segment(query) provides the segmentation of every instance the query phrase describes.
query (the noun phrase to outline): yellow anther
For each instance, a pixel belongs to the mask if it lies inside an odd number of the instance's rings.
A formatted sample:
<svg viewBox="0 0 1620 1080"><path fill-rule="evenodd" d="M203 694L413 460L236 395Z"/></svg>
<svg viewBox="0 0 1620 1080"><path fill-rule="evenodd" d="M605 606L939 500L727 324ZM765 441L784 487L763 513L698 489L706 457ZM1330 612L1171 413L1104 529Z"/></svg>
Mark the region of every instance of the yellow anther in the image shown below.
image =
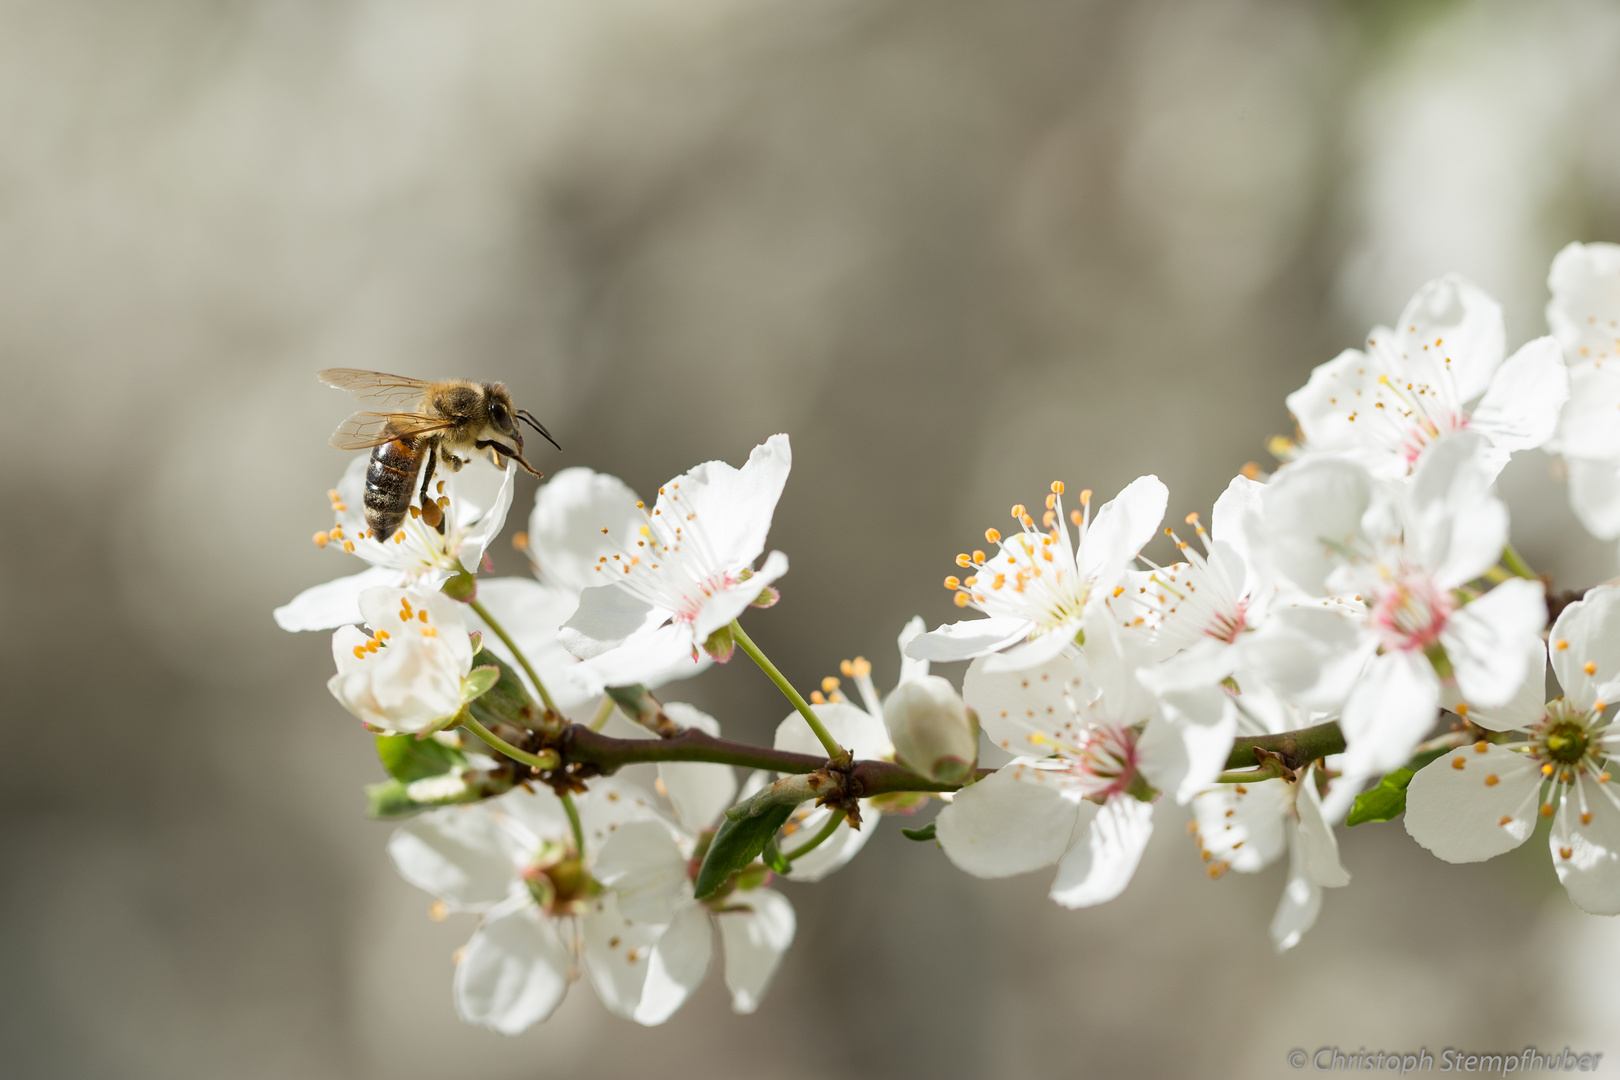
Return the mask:
<svg viewBox="0 0 1620 1080"><path fill-rule="evenodd" d="M366 655L367 651L365 647L356 645L353 650L356 657L363 659Z"/></svg>
<svg viewBox="0 0 1620 1080"><path fill-rule="evenodd" d="M870 675L871 671L871 663L861 656L856 656L851 664L855 677L865 677Z"/></svg>
<svg viewBox="0 0 1620 1080"><path fill-rule="evenodd" d="M1465 703L1462 703L1456 706L1455 710L1459 716L1466 718L1469 706Z"/></svg>
<svg viewBox="0 0 1620 1080"><path fill-rule="evenodd" d="M514 550L521 552L527 551L529 544L529 536L527 532L519 531L512 536L511 543Z"/></svg>
<svg viewBox="0 0 1620 1080"><path fill-rule="evenodd" d="M1113 592L1113 596L1116 598L1122 595L1124 591L1124 586L1116 586Z"/></svg>
<svg viewBox="0 0 1620 1080"><path fill-rule="evenodd" d="M344 534L341 524L337 524L330 531L330 535L332 539L340 540L344 538Z"/></svg>
<svg viewBox="0 0 1620 1080"><path fill-rule="evenodd" d="M1015 519L1021 519L1026 516L1026 507L1022 504L1016 504L1010 509L1011 517Z"/></svg>
<svg viewBox="0 0 1620 1080"><path fill-rule="evenodd" d="M1491 774L1486 777L1484 782L1487 787L1495 787L1499 782L1499 777L1495 774Z"/></svg>
<svg viewBox="0 0 1620 1080"><path fill-rule="evenodd" d="M450 915L450 910L447 904L441 900L435 900L429 909L429 916L432 921L437 922L442 922Z"/></svg>
<svg viewBox="0 0 1620 1080"><path fill-rule="evenodd" d="M1006 579L1006 574L997 573L992 583L992 589L999 589L1004 586Z"/></svg>
<svg viewBox="0 0 1620 1080"><path fill-rule="evenodd" d="M1457 770L1461 770L1465 768L1465 759L1461 755L1452 759L1452 767Z"/></svg>
<svg viewBox="0 0 1620 1080"><path fill-rule="evenodd" d="M1071 510L1070 515L1070 521L1076 526L1081 526L1083 523L1083 516L1080 510Z"/></svg>
<svg viewBox="0 0 1620 1080"><path fill-rule="evenodd" d="M1196 511L1191 513L1187 514L1184 520L1186 524L1193 525L1197 525L1199 521L1199 515Z"/></svg>
<svg viewBox="0 0 1620 1080"><path fill-rule="evenodd" d="M424 623L428 623L429 619L428 611L425 609L420 609L417 614L420 621Z"/></svg>
<svg viewBox="0 0 1620 1080"><path fill-rule="evenodd" d="M1588 661L1583 664L1583 671L1588 677L1595 675L1597 669L1595 663L1591 661Z"/></svg>
<svg viewBox="0 0 1620 1080"><path fill-rule="evenodd" d="M827 704L826 699L820 690L813 690L810 696L810 701L814 704Z"/></svg>
<svg viewBox="0 0 1620 1080"><path fill-rule="evenodd" d="M966 568L972 565L972 561L967 554L963 553L957 555L955 561L959 567Z"/></svg>
<svg viewBox="0 0 1620 1080"><path fill-rule="evenodd" d="M841 681L837 678L832 676L826 676L821 682L821 688L824 693L831 693L839 687Z"/></svg>
<svg viewBox="0 0 1620 1080"><path fill-rule="evenodd" d="M1573 852L1572 848L1568 847L1560 847L1560 854L1562 858L1567 860L1572 858Z"/></svg>
<svg viewBox="0 0 1620 1080"><path fill-rule="evenodd" d="M1566 650L1569 644L1567 639L1559 639L1554 642L1554 648L1558 650Z"/></svg>
<svg viewBox="0 0 1620 1080"><path fill-rule="evenodd" d="M1049 494L1045 499L1045 508L1048 510L1052 510L1056 503L1056 496Z"/></svg>
<svg viewBox="0 0 1620 1080"><path fill-rule="evenodd" d="M1050 491L1056 495L1060 495L1064 493L1065 488L1064 483L1060 480L1055 480L1050 486Z"/></svg>
<svg viewBox="0 0 1620 1080"><path fill-rule="evenodd" d="M1173 530L1167 526L1163 531L1165 535L1170 536L1174 536Z"/></svg>
<svg viewBox="0 0 1620 1080"><path fill-rule="evenodd" d="M957 592L954 598L955 605L959 607L967 607L970 601L967 593Z"/></svg>
<svg viewBox="0 0 1620 1080"><path fill-rule="evenodd" d="M1083 489L1079 496L1079 501L1082 506L1087 506L1092 496L1092 492L1091 489Z"/></svg>
<svg viewBox="0 0 1620 1080"><path fill-rule="evenodd" d="M430 625L424 625L421 632L424 637L436 637L437 633L436 628Z"/></svg>
<svg viewBox="0 0 1620 1080"><path fill-rule="evenodd" d="M1490 744L1484 740L1474 743L1474 749L1476 753L1484 754L1488 751Z"/></svg>
<svg viewBox="0 0 1620 1080"><path fill-rule="evenodd" d="M987 542L994 544L1000 542L1002 538L998 530L994 528L988 528L984 533Z"/></svg>
<svg viewBox="0 0 1620 1080"><path fill-rule="evenodd" d="M1505 827L1511 824L1513 820L1512 815L1504 815L1499 821L1499 826Z"/></svg>
<svg viewBox="0 0 1620 1080"><path fill-rule="evenodd" d="M1573 773L1569 770L1565 770L1560 774L1560 780L1566 784L1573 782Z"/></svg>
<svg viewBox="0 0 1620 1080"><path fill-rule="evenodd" d="M402 532L394 534L393 541L397 544L402 544L405 539L405 534Z"/></svg>
<svg viewBox="0 0 1620 1080"><path fill-rule="evenodd" d="M1029 515L1025 514L1020 519L1021 523L1025 528L1029 528L1033 526L1033 520Z"/></svg>
<svg viewBox="0 0 1620 1080"><path fill-rule="evenodd" d="M312 539L314 544L318 547L323 548L327 546L330 541L329 535L325 532L316 532Z"/></svg>
<svg viewBox="0 0 1620 1080"><path fill-rule="evenodd" d="M1612 775L1606 771L1599 774L1597 778L1599 782L1606 783L1610 781Z"/></svg>
<svg viewBox="0 0 1620 1080"><path fill-rule="evenodd" d="M412 519L417 519L422 515L419 507L414 504L408 507L409 513Z"/></svg>
<svg viewBox="0 0 1620 1080"><path fill-rule="evenodd" d="M386 630L380 629L374 631L374 635L376 639L386 642L390 636Z"/></svg>
<svg viewBox="0 0 1620 1080"><path fill-rule="evenodd" d="M965 587L970 588L977 584L977 575L971 575L962 580Z"/></svg>
<svg viewBox="0 0 1620 1080"><path fill-rule="evenodd" d="M1600 713L1606 709L1607 703L1601 700L1595 700L1591 709L1595 712Z"/></svg>
<svg viewBox="0 0 1620 1080"><path fill-rule="evenodd" d="M436 483L435 488L438 493L442 495L445 491L445 480L441 480Z"/></svg>
<svg viewBox="0 0 1620 1080"><path fill-rule="evenodd" d="M986 559L986 554L981 550L975 549L972 554L972 560L975 565L982 565Z"/></svg>
<svg viewBox="0 0 1620 1080"><path fill-rule="evenodd" d="M1257 481L1263 472L1257 462L1246 462L1239 473L1245 477L1253 481Z"/></svg>
<svg viewBox="0 0 1620 1080"><path fill-rule="evenodd" d="M1548 818L1554 816L1554 809L1550 803L1543 803L1539 811L1541 817Z"/></svg>
<svg viewBox="0 0 1620 1080"><path fill-rule="evenodd" d="M1582 825L1589 825L1593 818L1593 814L1589 811L1584 811L1580 816Z"/></svg>
<svg viewBox="0 0 1620 1080"><path fill-rule="evenodd" d="M953 575L944 578L944 587L953 591L959 589L961 585L960 579Z"/></svg>
<svg viewBox="0 0 1620 1080"><path fill-rule="evenodd" d="M342 544L344 551L348 553L354 553L355 547L353 541L348 540L344 540Z"/></svg>
<svg viewBox="0 0 1620 1080"><path fill-rule="evenodd" d="M379 651L381 646L379 642L375 637L367 641L364 646L365 651L373 654Z"/></svg>
<svg viewBox="0 0 1620 1080"><path fill-rule="evenodd" d="M846 659L840 662L840 673L846 677L853 677L854 673L853 665L850 660Z"/></svg>
<svg viewBox="0 0 1620 1080"><path fill-rule="evenodd" d="M1541 765L1541 773L1545 776L1551 776L1554 771L1554 766L1549 763Z"/></svg>
<svg viewBox="0 0 1620 1080"><path fill-rule="evenodd" d="M1042 521L1043 527L1050 529L1054 526L1056 519L1056 510L1049 509L1042 515Z"/></svg>

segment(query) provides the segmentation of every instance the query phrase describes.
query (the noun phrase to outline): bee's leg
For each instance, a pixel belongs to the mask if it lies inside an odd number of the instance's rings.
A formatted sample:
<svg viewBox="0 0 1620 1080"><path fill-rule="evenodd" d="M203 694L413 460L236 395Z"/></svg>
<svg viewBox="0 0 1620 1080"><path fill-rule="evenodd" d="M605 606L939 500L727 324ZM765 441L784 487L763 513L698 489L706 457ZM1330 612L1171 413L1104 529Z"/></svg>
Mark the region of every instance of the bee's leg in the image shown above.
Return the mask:
<svg viewBox="0 0 1620 1080"><path fill-rule="evenodd" d="M426 456L423 468L423 476L420 488L420 503L422 518L425 524L436 529L442 536L445 531L445 517L442 509L430 493L430 487L434 474L438 454L431 450Z"/></svg>
<svg viewBox="0 0 1620 1080"><path fill-rule="evenodd" d="M458 472L467 463L458 456L446 449L442 451L442 456L445 466L452 472Z"/></svg>
<svg viewBox="0 0 1620 1080"><path fill-rule="evenodd" d="M526 471L537 478L541 478L543 474L534 469L522 456L520 452L516 452L496 442L489 440L480 440L474 444L479 449L489 449L498 467L504 468L504 459L510 459L515 461Z"/></svg>

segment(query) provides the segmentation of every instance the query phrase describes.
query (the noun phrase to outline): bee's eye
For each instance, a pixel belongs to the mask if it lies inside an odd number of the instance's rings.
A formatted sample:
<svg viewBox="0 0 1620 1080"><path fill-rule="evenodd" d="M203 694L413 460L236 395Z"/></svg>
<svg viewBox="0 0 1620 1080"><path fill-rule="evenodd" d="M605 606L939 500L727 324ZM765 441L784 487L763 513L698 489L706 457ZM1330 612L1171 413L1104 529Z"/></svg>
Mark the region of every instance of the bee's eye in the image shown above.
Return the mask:
<svg viewBox="0 0 1620 1080"><path fill-rule="evenodd" d="M510 432L513 427L510 412L503 403L496 401L491 404L490 409L491 419L495 425L503 431Z"/></svg>

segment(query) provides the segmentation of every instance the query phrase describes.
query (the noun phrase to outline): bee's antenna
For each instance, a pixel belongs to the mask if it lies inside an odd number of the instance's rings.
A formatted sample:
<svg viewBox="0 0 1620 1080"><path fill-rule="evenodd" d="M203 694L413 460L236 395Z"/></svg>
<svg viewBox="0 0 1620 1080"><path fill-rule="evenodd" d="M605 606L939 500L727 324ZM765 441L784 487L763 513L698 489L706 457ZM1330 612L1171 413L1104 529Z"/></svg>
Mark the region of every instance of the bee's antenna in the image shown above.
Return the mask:
<svg viewBox="0 0 1620 1080"><path fill-rule="evenodd" d="M519 410L516 415L521 420L525 422L541 435L556 448L560 451L561 447L543 425L527 410Z"/></svg>

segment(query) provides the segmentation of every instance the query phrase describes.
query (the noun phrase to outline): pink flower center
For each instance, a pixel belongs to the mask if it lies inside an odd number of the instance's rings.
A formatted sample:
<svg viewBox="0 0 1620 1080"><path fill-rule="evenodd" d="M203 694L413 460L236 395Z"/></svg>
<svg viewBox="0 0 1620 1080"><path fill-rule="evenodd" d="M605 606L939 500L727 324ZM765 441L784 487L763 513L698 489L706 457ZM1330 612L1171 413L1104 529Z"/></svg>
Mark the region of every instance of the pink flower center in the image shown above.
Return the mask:
<svg viewBox="0 0 1620 1080"><path fill-rule="evenodd" d="M1137 770L1137 735L1132 728L1103 723L1088 730L1077 749L1066 757L1072 775L1089 798L1105 798L1126 791L1131 785Z"/></svg>
<svg viewBox="0 0 1620 1080"><path fill-rule="evenodd" d="M1386 648L1425 651L1437 644L1449 617L1456 605L1449 592L1439 589L1428 576L1419 572L1404 572L1385 584L1379 593L1371 613L1372 624L1381 632Z"/></svg>

